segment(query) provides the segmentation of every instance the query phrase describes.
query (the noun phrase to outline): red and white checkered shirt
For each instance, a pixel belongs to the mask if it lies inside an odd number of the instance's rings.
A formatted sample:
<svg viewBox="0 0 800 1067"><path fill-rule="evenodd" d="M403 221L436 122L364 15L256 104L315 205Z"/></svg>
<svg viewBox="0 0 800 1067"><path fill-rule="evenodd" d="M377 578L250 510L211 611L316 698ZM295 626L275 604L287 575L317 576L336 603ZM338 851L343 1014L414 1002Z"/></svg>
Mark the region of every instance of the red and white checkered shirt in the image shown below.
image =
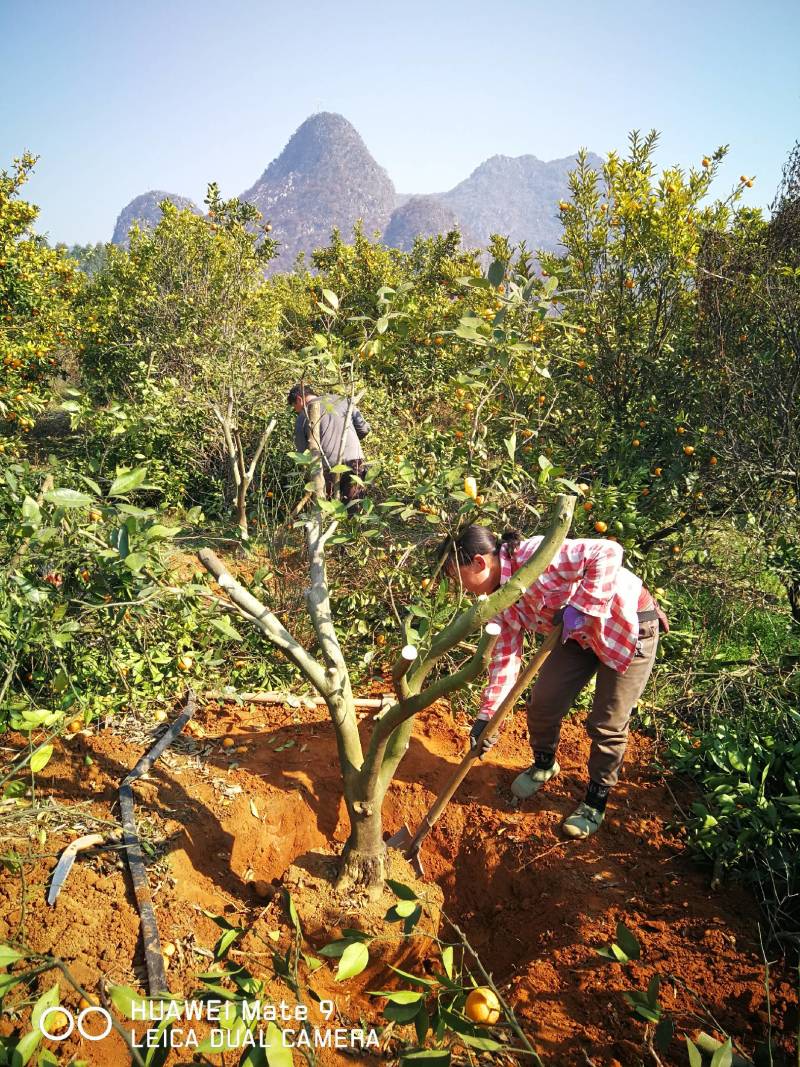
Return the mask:
<svg viewBox="0 0 800 1067"><path fill-rule="evenodd" d="M544 634L553 629L555 611L570 604L587 616L584 625L569 636L585 648L591 649L604 664L621 673L625 671L634 657L639 632L638 605L643 582L622 566L623 548L617 543L603 539L566 539L546 569L518 601L494 618L501 628L489 665L489 683L484 692L478 716L486 720L492 717L516 681L520 671L524 633L531 630ZM530 558L541 543L542 537L538 536L520 542L510 560L506 548L500 551L501 585Z"/></svg>

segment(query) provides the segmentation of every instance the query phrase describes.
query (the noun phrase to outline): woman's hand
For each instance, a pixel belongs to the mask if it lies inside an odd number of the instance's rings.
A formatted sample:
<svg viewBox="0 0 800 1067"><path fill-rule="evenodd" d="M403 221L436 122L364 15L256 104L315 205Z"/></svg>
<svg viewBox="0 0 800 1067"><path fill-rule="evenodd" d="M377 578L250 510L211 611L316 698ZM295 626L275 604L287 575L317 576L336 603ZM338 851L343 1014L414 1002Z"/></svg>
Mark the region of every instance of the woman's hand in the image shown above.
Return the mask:
<svg viewBox="0 0 800 1067"><path fill-rule="evenodd" d="M481 759L489 749L495 745L499 736L499 731L494 733L490 738L485 739L481 736L488 724L489 720L478 718L473 724L470 734L470 749L480 748L478 755Z"/></svg>

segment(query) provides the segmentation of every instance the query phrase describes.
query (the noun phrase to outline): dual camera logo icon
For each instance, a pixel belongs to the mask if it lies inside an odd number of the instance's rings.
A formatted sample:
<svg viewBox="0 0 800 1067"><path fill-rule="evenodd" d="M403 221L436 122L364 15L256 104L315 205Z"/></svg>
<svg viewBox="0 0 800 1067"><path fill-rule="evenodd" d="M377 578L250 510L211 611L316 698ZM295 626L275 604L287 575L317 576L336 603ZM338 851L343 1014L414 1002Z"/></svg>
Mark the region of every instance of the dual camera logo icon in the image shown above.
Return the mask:
<svg viewBox="0 0 800 1067"><path fill-rule="evenodd" d="M83 1009L76 1017L66 1008L62 1006L47 1007L43 1012L39 1020L39 1029L45 1038L55 1041L62 1041L69 1037L77 1026L79 1034L88 1041L101 1041L110 1034L112 1027L111 1015L107 1009L97 1006L89 1006ZM100 1033L90 1033L86 1028L86 1019L93 1015L100 1016L104 1021L105 1025ZM58 1025L58 1032L54 1033L49 1031L46 1024L52 1015L58 1016L54 1021L54 1025ZM63 1030L63 1021L66 1016L67 1022L67 1029Z"/></svg>

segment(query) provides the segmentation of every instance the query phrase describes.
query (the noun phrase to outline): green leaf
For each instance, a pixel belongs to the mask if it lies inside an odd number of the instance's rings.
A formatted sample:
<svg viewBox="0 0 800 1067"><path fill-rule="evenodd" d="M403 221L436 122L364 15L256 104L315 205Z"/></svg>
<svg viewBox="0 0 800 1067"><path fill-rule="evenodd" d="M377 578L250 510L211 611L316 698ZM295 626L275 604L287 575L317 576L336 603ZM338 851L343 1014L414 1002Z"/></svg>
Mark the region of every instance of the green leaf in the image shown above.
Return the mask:
<svg viewBox="0 0 800 1067"><path fill-rule="evenodd" d="M224 931L214 948L214 954L216 959L222 958L236 940L243 932L241 929L233 928Z"/></svg>
<svg viewBox="0 0 800 1067"><path fill-rule="evenodd" d="M22 954L13 949L9 945L2 944L0 947L0 968L6 968L11 964L23 958Z"/></svg>
<svg viewBox="0 0 800 1067"><path fill-rule="evenodd" d="M515 431L509 438L505 439L504 444L511 460L513 461L515 456L517 440L517 436Z"/></svg>
<svg viewBox="0 0 800 1067"><path fill-rule="evenodd" d="M675 1028L673 1020L668 1016L664 1016L658 1024L655 1031L654 1038L654 1043L657 1049L662 1053L666 1053L674 1035Z"/></svg>
<svg viewBox="0 0 800 1067"><path fill-rule="evenodd" d="M125 565L134 573L139 573L148 561L148 557L145 553L137 552L128 554L124 558Z"/></svg>
<svg viewBox="0 0 800 1067"><path fill-rule="evenodd" d="M11 974L0 975L0 999L15 986L21 982L21 978Z"/></svg>
<svg viewBox="0 0 800 1067"><path fill-rule="evenodd" d="M731 1040L729 1037L724 1044L717 1048L712 1057L710 1067L731 1067L732 1061L732 1045Z"/></svg>
<svg viewBox="0 0 800 1067"><path fill-rule="evenodd" d="M26 496L23 502L22 509L22 517L27 523L38 528L41 522L41 514L39 505L32 497Z"/></svg>
<svg viewBox="0 0 800 1067"><path fill-rule="evenodd" d="M454 951L453 946L447 946L442 952L442 961L447 977L452 980L453 976L453 965Z"/></svg>
<svg viewBox="0 0 800 1067"><path fill-rule="evenodd" d="M640 947L636 938L621 921L617 926L616 935L616 942L629 959L640 959Z"/></svg>
<svg viewBox="0 0 800 1067"><path fill-rule="evenodd" d="M129 1019L133 1019L134 1015L133 1004L137 1003L137 1014L143 998L130 987L119 985L114 985L109 988L109 995L113 1004L122 1015Z"/></svg>
<svg viewBox="0 0 800 1067"><path fill-rule="evenodd" d="M290 893L286 890L287 905L290 917L295 930L298 935L302 934L302 930L298 914L293 900Z"/></svg>
<svg viewBox="0 0 800 1067"><path fill-rule="evenodd" d="M31 1016L31 1025L34 1031L41 1037L40 1024L42 1016L46 1009L57 1007L60 1002L60 992L58 983L55 983L38 998L33 1008Z"/></svg>
<svg viewBox="0 0 800 1067"><path fill-rule="evenodd" d="M24 1067L29 1061L35 1052L43 1037L42 1032L37 1028L23 1036L18 1042L12 1053L11 1060L12 1067Z"/></svg>
<svg viewBox="0 0 800 1067"><path fill-rule="evenodd" d="M49 503L57 507L68 508L74 508L87 506L93 503L94 499L91 495L67 488L49 491L44 495L44 499Z"/></svg>
<svg viewBox="0 0 800 1067"><path fill-rule="evenodd" d="M145 466L133 469L123 469L118 475L110 487L108 494L110 496L123 496L128 494L138 488L144 483L147 472Z"/></svg>
<svg viewBox="0 0 800 1067"><path fill-rule="evenodd" d="M383 1010L383 1014L386 1019L402 1024L408 1024L418 1016L421 1010L421 1005L417 1003L406 1005L391 1003L387 1003Z"/></svg>
<svg viewBox="0 0 800 1067"><path fill-rule="evenodd" d="M52 744L46 744L37 749L33 754L30 760L30 768L33 773L37 773L43 769L47 764L52 756L54 748Z"/></svg>
<svg viewBox="0 0 800 1067"><path fill-rule="evenodd" d="M502 283L505 272L505 264L499 260L495 260L490 266L487 273L487 277L490 285L495 288Z"/></svg>
<svg viewBox="0 0 800 1067"><path fill-rule="evenodd" d="M649 982L647 992L647 999L649 1004L654 1007L658 1007L658 999L660 987L660 978L658 975L654 975Z"/></svg>
<svg viewBox="0 0 800 1067"><path fill-rule="evenodd" d="M418 896L410 886L404 886L401 881L397 881L393 878L386 878L386 884L395 895L400 897L401 901L417 901Z"/></svg>
<svg viewBox="0 0 800 1067"><path fill-rule="evenodd" d="M344 981L361 973L366 967L369 961L369 953L366 945L361 942L353 942L347 946L342 954L336 976L336 981Z"/></svg>
<svg viewBox="0 0 800 1067"><path fill-rule="evenodd" d="M369 991L368 995L375 996L385 997L389 1002L401 1005L407 1005L417 1003L422 999L423 993L405 990L398 991Z"/></svg>
<svg viewBox="0 0 800 1067"><path fill-rule="evenodd" d="M410 900L400 900L394 907L393 909L398 916L402 918L407 918L413 914L418 908L416 901Z"/></svg>
<svg viewBox="0 0 800 1067"><path fill-rule="evenodd" d="M703 1067L703 1061L701 1052L694 1044L687 1035L685 1038L690 1067Z"/></svg>
<svg viewBox="0 0 800 1067"><path fill-rule="evenodd" d="M451 1061L451 1054L450 1050L430 1049L417 1050L407 1053L401 1053L400 1063L402 1067L406 1065L423 1064L427 1067L450 1067Z"/></svg>
<svg viewBox="0 0 800 1067"><path fill-rule="evenodd" d="M459 1034L460 1039L465 1044L484 1051L496 1051L502 1049L503 1045L493 1039L467 1034Z"/></svg>
<svg viewBox="0 0 800 1067"><path fill-rule="evenodd" d="M328 289L323 289L322 294L325 300L334 310L338 310L339 306L339 300L336 294L332 291Z"/></svg>
<svg viewBox="0 0 800 1067"><path fill-rule="evenodd" d="M322 947L318 951L321 956L328 958L340 958L348 946L354 942L350 939L340 939Z"/></svg>
<svg viewBox="0 0 800 1067"><path fill-rule="evenodd" d="M147 529L145 536L147 541L158 540L163 540L172 539L180 533L182 528L178 526L170 527L157 523Z"/></svg>
<svg viewBox="0 0 800 1067"><path fill-rule="evenodd" d="M376 330L378 334L384 334L387 329L389 324L389 320L387 316L382 316L377 320L376 325Z"/></svg>
<svg viewBox="0 0 800 1067"><path fill-rule="evenodd" d="M233 639L242 641L243 637L237 629L232 624L227 617L223 617L211 619L211 625L220 635L229 640Z"/></svg>
<svg viewBox="0 0 800 1067"><path fill-rule="evenodd" d="M37 1058L37 1067L59 1067L59 1062L56 1056L47 1049L41 1049ZM1 1059L0 1063L4 1063Z"/></svg>
<svg viewBox="0 0 800 1067"><path fill-rule="evenodd" d="M266 1035L266 1054L269 1067L293 1067L293 1057L291 1048L284 1045L281 1031L274 1022L269 1022Z"/></svg>

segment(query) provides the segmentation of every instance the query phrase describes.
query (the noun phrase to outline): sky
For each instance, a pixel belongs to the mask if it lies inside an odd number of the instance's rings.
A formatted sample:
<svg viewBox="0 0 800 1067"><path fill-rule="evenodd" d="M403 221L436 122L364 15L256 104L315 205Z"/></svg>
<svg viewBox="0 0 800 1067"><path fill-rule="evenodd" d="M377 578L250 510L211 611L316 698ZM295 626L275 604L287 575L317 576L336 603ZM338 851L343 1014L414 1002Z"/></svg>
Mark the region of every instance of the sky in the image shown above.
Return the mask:
<svg viewBox="0 0 800 1067"><path fill-rule="evenodd" d="M764 0L756 7L743 0L574 0L568 5L532 0L506 0L501 4L463 0L412 0L390 5L367 0L273 2L254 0L0 0L0 170L26 149L41 157L24 195L42 209L37 227L54 242L83 243L109 240L119 211L134 197L153 188L188 196L201 205L208 181L218 181L225 196L235 196L253 184L305 118L318 111L338 111L351 121L401 193L427 193L450 189L490 156L533 154L545 160L571 155L582 145L600 154L624 148L631 129L661 131L658 164L690 166L725 143L731 148L715 189L724 197L741 174L756 177L747 202L765 208L775 192L789 149L800 136L800 0Z"/></svg>

